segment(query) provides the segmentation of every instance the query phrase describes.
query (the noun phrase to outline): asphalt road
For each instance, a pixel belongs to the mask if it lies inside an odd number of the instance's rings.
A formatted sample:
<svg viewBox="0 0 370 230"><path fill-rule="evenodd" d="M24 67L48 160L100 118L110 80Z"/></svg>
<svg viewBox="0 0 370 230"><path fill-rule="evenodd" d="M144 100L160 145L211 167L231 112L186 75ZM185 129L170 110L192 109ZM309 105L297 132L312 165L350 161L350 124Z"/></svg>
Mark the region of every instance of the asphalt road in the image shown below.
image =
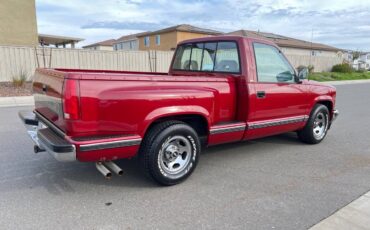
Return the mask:
<svg viewBox="0 0 370 230"><path fill-rule="evenodd" d="M224 145L208 149L201 157L197 168L192 176L182 184L170 187L160 187L143 177L137 167L137 161L122 160L117 163L125 170L124 176L105 180L96 170L94 164L82 163L59 163L46 153L32 154L32 144L16 114L20 107L0 108L0 229L246 229L306 229L323 219L369 190L370 184L370 84L338 85L338 107L341 113L324 142L313 146L303 144L298 141L295 134L291 133L244 143Z"/></svg>

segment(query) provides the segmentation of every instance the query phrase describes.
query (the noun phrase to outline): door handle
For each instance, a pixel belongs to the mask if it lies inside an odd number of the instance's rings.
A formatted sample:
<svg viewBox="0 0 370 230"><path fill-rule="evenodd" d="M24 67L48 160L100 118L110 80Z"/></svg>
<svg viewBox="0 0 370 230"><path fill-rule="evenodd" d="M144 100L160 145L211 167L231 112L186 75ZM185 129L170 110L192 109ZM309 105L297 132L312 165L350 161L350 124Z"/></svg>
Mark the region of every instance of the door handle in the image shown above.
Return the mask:
<svg viewBox="0 0 370 230"><path fill-rule="evenodd" d="M257 98L265 98L266 96L266 95L265 91L257 91Z"/></svg>

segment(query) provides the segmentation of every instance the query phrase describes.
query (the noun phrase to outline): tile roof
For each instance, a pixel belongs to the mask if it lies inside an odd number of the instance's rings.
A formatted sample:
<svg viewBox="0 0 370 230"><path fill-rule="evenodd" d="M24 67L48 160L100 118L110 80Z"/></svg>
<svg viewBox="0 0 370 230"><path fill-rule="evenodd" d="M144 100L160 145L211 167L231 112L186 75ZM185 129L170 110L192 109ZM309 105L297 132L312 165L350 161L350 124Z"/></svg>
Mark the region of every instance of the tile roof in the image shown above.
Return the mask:
<svg viewBox="0 0 370 230"><path fill-rule="evenodd" d="M114 39L110 39L108 40L107 40L99 42L84 46L81 48L86 48L96 46L113 46L113 45L116 40Z"/></svg>
<svg viewBox="0 0 370 230"><path fill-rule="evenodd" d="M232 32L225 34L228 35L236 35L249 37L256 38L261 38L269 40L277 44L278 46L283 47L295 48L308 49L318 50L333 51L340 51L342 50L331 46L319 43L313 43L306 41L293 38L280 35L276 34L263 32L246 30L239 30L237 31Z"/></svg>
<svg viewBox="0 0 370 230"><path fill-rule="evenodd" d="M151 32L148 31L146 32L137 33L133 34L125 35L117 39L114 43L118 43L124 41L134 40L138 38L140 36L146 35L147 34Z"/></svg>
<svg viewBox="0 0 370 230"><path fill-rule="evenodd" d="M185 24L182 24L178 25L170 27L155 31L146 33L147 34L141 35L141 36L157 34L175 31L189 32L205 34L214 35L219 35L223 34L222 32L214 30L197 27L191 25Z"/></svg>

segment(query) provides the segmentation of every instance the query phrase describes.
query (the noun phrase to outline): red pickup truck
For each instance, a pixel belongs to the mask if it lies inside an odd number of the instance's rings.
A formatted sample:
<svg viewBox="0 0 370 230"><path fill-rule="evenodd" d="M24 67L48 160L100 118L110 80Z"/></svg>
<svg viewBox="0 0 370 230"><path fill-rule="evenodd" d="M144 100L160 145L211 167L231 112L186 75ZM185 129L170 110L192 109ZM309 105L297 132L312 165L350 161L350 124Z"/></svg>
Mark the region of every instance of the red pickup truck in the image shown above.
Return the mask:
<svg viewBox="0 0 370 230"><path fill-rule="evenodd" d="M123 170L112 161L122 158L131 158L137 155L146 174L162 185L173 185L186 179L195 169L202 149L207 146L254 139L286 132L297 132L299 139L312 145L322 141L338 113L335 107L336 88L307 80L308 73L306 67L296 71L276 45L266 40L235 36L217 36L184 41L178 45L168 73L159 73L63 69L37 69L34 76L33 89L35 101L35 111L20 111L19 115L28 128L28 132L35 143L34 152L47 151L60 161L68 161L95 162L98 170L109 178L112 171L120 175Z"/></svg>

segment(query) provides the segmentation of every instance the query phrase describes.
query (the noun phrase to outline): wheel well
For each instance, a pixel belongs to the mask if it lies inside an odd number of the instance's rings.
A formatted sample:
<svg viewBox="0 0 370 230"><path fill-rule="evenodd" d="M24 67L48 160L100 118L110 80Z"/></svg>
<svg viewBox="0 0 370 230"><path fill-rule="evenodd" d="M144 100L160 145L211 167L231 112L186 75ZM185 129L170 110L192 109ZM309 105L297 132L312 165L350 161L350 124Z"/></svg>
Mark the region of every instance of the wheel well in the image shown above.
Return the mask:
<svg viewBox="0 0 370 230"><path fill-rule="evenodd" d="M327 107L329 111L330 117L331 119L332 117L333 106L331 101L320 101L316 104L321 104Z"/></svg>
<svg viewBox="0 0 370 230"><path fill-rule="evenodd" d="M155 125L164 121L174 120L179 121L181 121L187 124L193 128L197 133L199 137L204 137L208 135L208 123L206 119L203 116L199 115L181 115L177 116L173 116L163 117L158 119L151 123L147 130L149 130Z"/></svg>

